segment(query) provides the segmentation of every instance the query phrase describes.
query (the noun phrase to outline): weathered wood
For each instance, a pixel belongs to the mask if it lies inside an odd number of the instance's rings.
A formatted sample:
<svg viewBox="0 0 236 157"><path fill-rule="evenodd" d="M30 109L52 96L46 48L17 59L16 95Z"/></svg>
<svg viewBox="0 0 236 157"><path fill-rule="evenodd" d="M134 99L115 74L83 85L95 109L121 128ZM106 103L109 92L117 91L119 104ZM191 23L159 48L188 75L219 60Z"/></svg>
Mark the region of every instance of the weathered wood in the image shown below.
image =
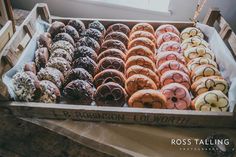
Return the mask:
<svg viewBox="0 0 236 157"><path fill-rule="evenodd" d="M8 41L9 41L13 34L13 30L12 23L11 21L8 21L0 31L0 42L1 40L0 45L0 53L4 47Z"/></svg>
<svg viewBox="0 0 236 157"><path fill-rule="evenodd" d="M215 22L220 16L220 10L217 8L210 8L208 12L203 21L204 24L211 26L213 26Z"/></svg>

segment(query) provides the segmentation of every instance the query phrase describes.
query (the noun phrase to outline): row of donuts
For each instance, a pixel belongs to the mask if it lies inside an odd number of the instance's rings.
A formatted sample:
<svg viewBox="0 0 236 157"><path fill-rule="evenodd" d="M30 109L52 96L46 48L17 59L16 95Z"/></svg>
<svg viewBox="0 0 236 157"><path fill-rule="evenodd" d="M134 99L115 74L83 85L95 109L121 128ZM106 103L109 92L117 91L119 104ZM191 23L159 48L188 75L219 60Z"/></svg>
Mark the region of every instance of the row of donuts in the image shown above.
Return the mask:
<svg viewBox="0 0 236 157"><path fill-rule="evenodd" d="M223 79L219 70L216 62L216 58L208 43L204 40L204 36L202 32L197 28L191 27L186 29L183 33L181 48L182 48L184 56L186 59L188 69L191 71L191 82L192 80L191 91L195 98L193 99L191 107L195 110L208 111L227 111L229 106L229 102L227 96L229 86L226 80Z"/></svg>

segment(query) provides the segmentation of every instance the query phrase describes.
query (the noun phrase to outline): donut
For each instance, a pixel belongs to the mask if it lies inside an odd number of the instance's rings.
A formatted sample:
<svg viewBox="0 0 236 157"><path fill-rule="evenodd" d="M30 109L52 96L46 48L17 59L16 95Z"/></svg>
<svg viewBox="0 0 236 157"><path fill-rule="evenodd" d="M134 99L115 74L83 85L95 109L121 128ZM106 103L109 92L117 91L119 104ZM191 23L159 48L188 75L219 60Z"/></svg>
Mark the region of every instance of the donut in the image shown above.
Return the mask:
<svg viewBox="0 0 236 157"><path fill-rule="evenodd" d="M199 95L208 91L215 90L219 90L223 92L225 94L227 94L229 89L229 87L227 81L220 77L216 76L212 76L208 77L204 77L194 82L191 87L192 90L195 95Z"/></svg>
<svg viewBox="0 0 236 157"><path fill-rule="evenodd" d="M87 56L96 62L97 60L97 55L95 51L91 48L86 46L78 46L80 47L76 47L75 49L73 58L76 59L80 57L85 57Z"/></svg>
<svg viewBox="0 0 236 157"><path fill-rule="evenodd" d="M156 43L156 39L154 35L152 33L145 31L138 31L134 32L131 34L129 38L130 40L131 41L137 38L144 37L148 38L149 39L155 44Z"/></svg>
<svg viewBox="0 0 236 157"><path fill-rule="evenodd" d="M144 89L136 92L130 97L128 101L128 105L131 107L142 108L156 108L160 109L165 108L166 100L165 96L160 92L156 90L150 89Z"/></svg>
<svg viewBox="0 0 236 157"><path fill-rule="evenodd" d="M180 36L182 40L184 40L188 39L192 37L196 37L195 36L199 37L203 39L204 37L203 33L197 28L195 27L187 27L189 28L185 28L181 33Z"/></svg>
<svg viewBox="0 0 236 157"><path fill-rule="evenodd" d="M48 61L49 57L49 53L47 48L45 47L41 48L40 48L36 50L35 55L35 61L34 59L36 66L37 70L41 70L40 69L45 67Z"/></svg>
<svg viewBox="0 0 236 157"><path fill-rule="evenodd" d="M78 80L75 80L66 85L63 91L63 95L64 95L66 100L65 101L70 104L86 105L90 105L91 104L93 100L93 96L95 92L92 86L86 81L77 79Z"/></svg>
<svg viewBox="0 0 236 157"><path fill-rule="evenodd" d="M52 44L51 52L53 52L57 49L63 49L68 52L71 56L73 56L74 48L74 46L70 43L68 41L60 40Z"/></svg>
<svg viewBox="0 0 236 157"><path fill-rule="evenodd" d="M163 75L164 73L170 70L178 70L183 72L187 74L188 75L189 75L189 71L186 67L186 66L179 62L175 60L171 60L167 61L163 63L157 68L156 72L157 72L159 76Z"/></svg>
<svg viewBox="0 0 236 157"><path fill-rule="evenodd" d="M52 82L59 88L61 88L64 82L64 77L62 73L57 69L56 68L46 67L47 68L42 68L37 74L37 78L38 76L39 80L48 80Z"/></svg>
<svg viewBox="0 0 236 157"><path fill-rule="evenodd" d="M99 52L100 48L100 46L98 42L92 38L88 37L84 37L80 38L80 40L76 43L76 47L82 46L86 46L92 48L97 54Z"/></svg>
<svg viewBox="0 0 236 157"><path fill-rule="evenodd" d="M48 30L48 33L50 33L53 39L58 33L62 33L65 32L65 28L64 30L65 24L64 23L57 21L56 21L52 23Z"/></svg>
<svg viewBox="0 0 236 157"><path fill-rule="evenodd" d="M213 90L204 93L196 97L192 102L192 106L193 106L195 110L201 111L205 111L226 112L228 109L229 105L229 101L226 95L220 91L218 90Z"/></svg>
<svg viewBox="0 0 236 157"><path fill-rule="evenodd" d="M62 40L70 42L72 45L75 45L74 39L67 33L59 33L53 38L53 42L56 42Z"/></svg>
<svg viewBox="0 0 236 157"><path fill-rule="evenodd" d="M123 60L124 62L126 60L126 56L121 50L113 48L109 49L108 49L102 52L98 55L98 59L96 60L100 61L102 59L106 57L115 57Z"/></svg>
<svg viewBox="0 0 236 157"><path fill-rule="evenodd" d="M93 38L95 40L101 45L101 44L103 41L103 35L99 30L91 28L89 28L85 30L82 34L82 36L85 36Z"/></svg>
<svg viewBox="0 0 236 157"><path fill-rule="evenodd" d="M127 48L129 40L129 39L126 34L125 34L121 32L112 32L106 35L105 40L118 40L122 42Z"/></svg>
<svg viewBox="0 0 236 157"><path fill-rule="evenodd" d="M162 64L167 61L174 60L179 61L177 62L181 63L185 65L186 64L185 59L182 55L176 52L172 51L168 51L161 53L157 54L156 59L157 57L156 66L157 68Z"/></svg>
<svg viewBox="0 0 236 157"><path fill-rule="evenodd" d="M99 86L108 82L113 82L118 84L122 86L123 88L125 84L125 78L124 74L117 70L113 69L106 69L95 75L94 79L94 83L95 87L99 87Z"/></svg>
<svg viewBox="0 0 236 157"><path fill-rule="evenodd" d="M57 57L61 57L68 61L68 62L72 62L72 55L71 57L70 53L67 53L69 52L64 49L58 48L59 49L55 49L55 50L51 52L51 55L49 59Z"/></svg>
<svg viewBox="0 0 236 157"><path fill-rule="evenodd" d="M36 66L35 62L30 62L25 64L23 69L25 70L23 71L30 71L35 74L36 74Z"/></svg>
<svg viewBox="0 0 236 157"><path fill-rule="evenodd" d="M162 34L158 37L156 43L158 48L159 47L165 42L172 41L174 41L180 43L181 41L179 37L179 36L174 33L170 32L165 32L167 33Z"/></svg>
<svg viewBox="0 0 236 157"><path fill-rule="evenodd" d="M126 92L124 88L118 84L113 82L107 82L107 83L100 85L97 89L94 97L97 106L108 106L117 107L121 107L125 104L127 97L127 96Z"/></svg>
<svg viewBox="0 0 236 157"><path fill-rule="evenodd" d="M14 75L12 79L14 92L18 99L22 101L32 101L37 100L40 96L41 90L39 81L36 75L33 73L29 71L25 71L27 72L18 72Z"/></svg>
<svg viewBox="0 0 236 157"><path fill-rule="evenodd" d="M45 47L49 50L51 49L52 39L51 38L51 34L47 32L43 32L45 33L40 34L38 38L37 39L37 44L38 48Z"/></svg>
<svg viewBox="0 0 236 157"><path fill-rule="evenodd" d="M199 37L195 36L196 37L189 38L183 41L181 45L181 51L183 52L189 49L189 48L196 47L200 47L209 48L209 45L206 41Z"/></svg>
<svg viewBox="0 0 236 157"><path fill-rule="evenodd" d="M101 23L97 20L94 21L88 25L88 28L96 29L102 33L104 36L106 34L106 30L103 24Z"/></svg>
<svg viewBox="0 0 236 157"><path fill-rule="evenodd" d="M171 32L177 35L178 37L180 34L180 33L177 28L173 25L169 24L164 24L160 26L156 29L155 34L157 38L161 35L168 32Z"/></svg>
<svg viewBox="0 0 236 157"><path fill-rule="evenodd" d="M159 77L156 74L156 73L151 70L147 68L142 67L138 65L134 65L130 67L129 67L127 71L126 72L127 79L128 78L132 76L137 74L141 74L146 76L153 80L155 83L158 89L160 85Z"/></svg>
<svg viewBox="0 0 236 157"><path fill-rule="evenodd" d="M222 77L221 76L221 75L218 69L210 65L206 64L204 65L202 65L197 67L191 72L191 76L192 82L194 82L198 80L203 77L216 76Z"/></svg>
<svg viewBox="0 0 236 157"><path fill-rule="evenodd" d="M213 67L217 68L218 67L216 62L210 59L206 58L198 57L200 58L196 58L190 61L187 65L188 69L191 71L192 71L197 67L201 65L207 64L212 66Z"/></svg>
<svg viewBox="0 0 236 157"><path fill-rule="evenodd" d="M132 76L131 76L126 80L125 84L125 88L127 92L130 96L137 91L143 89L152 89L157 90L157 86L154 81L150 78L144 75L140 74L136 74Z"/></svg>
<svg viewBox="0 0 236 157"><path fill-rule="evenodd" d="M48 67L56 68L56 69L60 70L63 74L67 71L71 69L71 67L70 62L69 62L65 59L61 57L53 57L55 58L50 58L47 64L45 65Z"/></svg>
<svg viewBox="0 0 236 157"><path fill-rule="evenodd" d="M212 60L215 60L215 56L213 52L208 48L200 46L198 46L196 47L190 48L185 51L184 52L183 54L186 59L187 63L188 62L193 59L200 57L208 58Z"/></svg>
<svg viewBox="0 0 236 157"><path fill-rule="evenodd" d="M81 20L77 19L71 19L70 21L69 19L68 25L69 25L75 28L80 35L81 35L82 32L85 31L85 26L83 22Z"/></svg>
<svg viewBox="0 0 236 157"><path fill-rule="evenodd" d="M143 56L131 56L131 58L130 56L126 62L126 69L127 69L132 66L134 65L138 65L143 67L146 68L151 69L149 70L155 71L155 65L152 60L147 57Z"/></svg>
<svg viewBox="0 0 236 157"><path fill-rule="evenodd" d="M121 32L127 35L128 36L129 36L130 30L130 29L127 25L120 23L115 23L117 24L113 24L108 27L107 30L106 34L110 34L112 32Z"/></svg>
<svg viewBox="0 0 236 157"><path fill-rule="evenodd" d="M177 83L181 84L187 88L189 91L190 87L190 79L188 75L181 71L175 70L170 70L166 72L160 77L160 80L162 87L168 84L173 83Z"/></svg>
<svg viewBox="0 0 236 157"><path fill-rule="evenodd" d="M139 45L141 46L137 46L130 48L132 49L129 49L126 55L126 57L127 59L133 56L143 56L147 57L153 61L154 63L155 61L155 59L153 53L148 47L143 46Z"/></svg>
<svg viewBox="0 0 236 157"><path fill-rule="evenodd" d="M72 66L73 64L73 68L84 68L86 70L93 76L96 74L97 69L97 65L92 59L87 56L88 57L80 57L73 61Z"/></svg>
<svg viewBox="0 0 236 157"><path fill-rule="evenodd" d="M66 85L72 81L76 80L77 79L86 81L92 84L93 83L93 79L92 75L88 73L89 72L82 68L74 68L76 69L72 69L67 72L66 71L64 84Z"/></svg>
<svg viewBox="0 0 236 157"><path fill-rule="evenodd" d="M100 53L106 50L111 48L115 48L120 50L125 54L127 50L126 47L121 41L117 40L107 40L103 42L101 46Z"/></svg>
<svg viewBox="0 0 236 157"><path fill-rule="evenodd" d="M167 41L169 42L164 42L158 49L159 54L161 52L170 51L174 51L180 53L181 53L181 48L180 43L179 43L175 41Z"/></svg>
<svg viewBox="0 0 236 157"><path fill-rule="evenodd" d="M167 85L166 85L161 88L161 93L166 97L167 101L165 104L166 108L169 109L185 110L189 109L189 108L191 104L191 97L188 91L185 86L182 85L178 83L171 83Z"/></svg>
<svg viewBox="0 0 236 157"><path fill-rule="evenodd" d="M130 42L128 46L128 49L131 49L132 47L139 46L143 46L148 47L155 55L156 49L155 44L149 39L145 37L139 37L141 38L137 38L131 41Z"/></svg>
<svg viewBox="0 0 236 157"><path fill-rule="evenodd" d="M40 80L41 94L41 95L38 101L40 102L47 103L58 103L60 100L61 95L60 91L56 85L50 81L46 80L42 80L41 82Z"/></svg>
<svg viewBox="0 0 236 157"><path fill-rule="evenodd" d="M137 31L145 31L149 32L154 35L154 29L150 24L146 23L139 23L135 25L134 25L132 29L131 28L131 33L129 34L131 34Z"/></svg>
<svg viewBox="0 0 236 157"><path fill-rule="evenodd" d="M118 58L114 57L106 57L102 59L101 59L98 64L98 72L100 72L106 69L115 69L123 73L124 73L125 69L125 65L124 61Z"/></svg>
<svg viewBox="0 0 236 157"><path fill-rule="evenodd" d="M65 33L67 33L72 37L75 42L78 42L79 38L79 34L77 30L72 26L68 25L66 25L65 28Z"/></svg>

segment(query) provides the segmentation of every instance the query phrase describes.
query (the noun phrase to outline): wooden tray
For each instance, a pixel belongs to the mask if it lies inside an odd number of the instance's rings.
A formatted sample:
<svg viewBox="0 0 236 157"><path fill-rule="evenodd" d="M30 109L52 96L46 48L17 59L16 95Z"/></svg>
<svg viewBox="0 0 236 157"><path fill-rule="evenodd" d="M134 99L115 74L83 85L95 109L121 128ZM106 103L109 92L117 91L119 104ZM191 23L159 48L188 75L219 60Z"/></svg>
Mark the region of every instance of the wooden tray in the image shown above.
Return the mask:
<svg viewBox="0 0 236 157"><path fill-rule="evenodd" d="M138 124L159 125L181 126L190 127L229 127L236 128L236 111L234 108L234 112L204 112L185 110L148 109L139 108L117 107L105 107L89 106L77 105L55 104L51 104L28 102L21 102L9 101L9 95L6 86L0 81L0 86L1 90L0 95L0 99L5 101L0 103L6 113L21 117L57 119L66 119L88 121L101 121L117 123L127 123ZM27 45L35 32L35 22L38 17L48 22L55 20L65 21L72 18L51 18L48 8L46 4L37 4L33 9L22 25L14 35L3 51L3 55L1 60L3 64L0 69L2 74L15 65L21 53ZM144 21L152 24L156 28L162 24L170 23L176 26L180 30L195 24L191 22L188 22L154 21ZM112 20L98 19L106 26L119 22L127 24L128 26L132 26L139 22L144 22L142 21L118 20ZM231 31L229 32L225 30L227 22L223 25L219 27L225 31L220 31L220 35L225 41L229 39L234 40L236 39L235 34ZM211 14L217 19L222 16L217 17L215 12L211 12L204 21L210 25L214 23ZM95 19L81 19L87 24ZM221 20L218 22L222 22L222 18Z"/></svg>

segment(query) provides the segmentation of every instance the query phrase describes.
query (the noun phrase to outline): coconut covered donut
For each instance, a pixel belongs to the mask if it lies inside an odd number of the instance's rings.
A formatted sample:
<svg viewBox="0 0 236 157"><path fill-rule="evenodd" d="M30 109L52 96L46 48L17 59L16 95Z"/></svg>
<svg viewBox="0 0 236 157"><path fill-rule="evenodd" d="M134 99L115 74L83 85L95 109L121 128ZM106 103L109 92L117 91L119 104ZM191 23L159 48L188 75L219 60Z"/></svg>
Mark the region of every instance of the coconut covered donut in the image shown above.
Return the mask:
<svg viewBox="0 0 236 157"><path fill-rule="evenodd" d="M227 81L220 77L216 76L211 76L209 77L204 77L198 80L192 84L191 88L193 92L195 95L199 95L208 91L215 90L219 90L223 92L225 94L229 93L228 92L229 87Z"/></svg>
<svg viewBox="0 0 236 157"><path fill-rule="evenodd" d="M136 74L132 76L127 79L125 83L125 88L128 94L131 95L137 91L143 89L153 89L157 90L157 87L154 81L150 78L144 75L138 74Z"/></svg>
<svg viewBox="0 0 236 157"><path fill-rule="evenodd" d="M151 69L149 70L155 71L155 65L152 60L147 57L143 56L133 56L129 58L128 59L126 62L126 69L127 69L132 66L134 65L138 65L143 67L146 68Z"/></svg>
<svg viewBox="0 0 236 157"><path fill-rule="evenodd" d="M203 33L197 28L195 27L187 27L189 28L185 28L181 33L180 36L182 40L189 39L187 38L195 37L195 36L199 37L203 39L204 37Z"/></svg>
<svg viewBox="0 0 236 157"><path fill-rule="evenodd" d="M60 91L56 85L50 81L46 80L42 80L41 82L40 80L41 91L41 95L38 101L40 102L49 103L58 103L60 100L61 95Z"/></svg>
<svg viewBox="0 0 236 157"><path fill-rule="evenodd" d="M156 50L156 47L154 43L149 39L145 37L139 37L141 38L137 38L131 41L130 42L128 46L128 49L130 49L136 46L141 46L139 45L147 47L155 54Z"/></svg>
<svg viewBox="0 0 236 157"><path fill-rule="evenodd" d="M192 102L192 106L195 110L204 111L209 111L222 112L220 111L226 112L228 109L229 105L229 101L226 95L225 94L218 90L213 90L204 93L195 98Z"/></svg>
<svg viewBox="0 0 236 157"><path fill-rule="evenodd" d="M113 48L109 48L111 49L108 49L100 53L98 57L98 61L99 61L104 58L107 57L115 57L123 60L124 62L126 60L126 56L121 50Z"/></svg>
<svg viewBox="0 0 236 157"><path fill-rule="evenodd" d="M73 56L74 48L74 46L69 42L64 40L60 40L52 44L51 51L52 54L56 49L63 49L68 52L71 56Z"/></svg>
<svg viewBox="0 0 236 157"><path fill-rule="evenodd" d="M67 71L71 69L70 62L69 62L65 59L61 57L53 57L55 58L50 58L46 66L46 67L50 67L55 68L61 71L63 74Z"/></svg>
<svg viewBox="0 0 236 157"><path fill-rule="evenodd" d="M193 71L196 67L207 64L207 65L211 65L213 67L217 68L218 67L216 62L210 59L206 58L198 57L200 58L196 58L190 61L187 65L188 69L191 71Z"/></svg>
<svg viewBox="0 0 236 157"><path fill-rule="evenodd" d="M141 37L145 37L149 39L155 44L156 43L156 39L154 35L152 33L145 31L135 31L137 32L133 32L130 36L129 38L130 40L131 41L137 38Z"/></svg>
<svg viewBox="0 0 236 157"><path fill-rule="evenodd" d="M199 37L195 36L196 37L189 38L183 41L181 45L181 51L183 52L191 48L196 47L200 47L209 48L209 45L206 41Z"/></svg>
<svg viewBox="0 0 236 157"><path fill-rule="evenodd" d="M180 43L181 41L179 37L179 36L174 33L170 32L166 32L166 33L160 35L157 39L157 47L160 47L164 42L173 41Z"/></svg>
<svg viewBox="0 0 236 157"><path fill-rule="evenodd" d="M109 82L104 84L103 84L98 87L96 91L95 96L94 95L95 101L97 106L106 106L121 107L125 104L127 97L127 96L126 92L124 88L118 84L113 82Z"/></svg>
<svg viewBox="0 0 236 157"><path fill-rule="evenodd" d="M208 58L212 60L215 60L215 56L213 52L208 48L200 46L195 47L191 48L190 48L185 51L183 52L185 53L183 53L185 57L187 62L188 62L193 59L200 57Z"/></svg>
<svg viewBox="0 0 236 157"><path fill-rule="evenodd" d="M131 57L132 56L143 56L147 57L153 61L155 61L155 59L153 53L148 47L142 46L134 46L136 47L131 47L133 48L129 49L126 55L126 57L127 59Z"/></svg>
<svg viewBox="0 0 236 157"><path fill-rule="evenodd" d="M165 108L166 100L165 96L160 92L156 90L150 89L144 89L136 92L130 97L128 101L128 105L131 107L144 108L156 108L160 109Z"/></svg>
<svg viewBox="0 0 236 157"><path fill-rule="evenodd" d="M71 55L64 49L58 48L59 49L55 49L52 53L51 51L51 55L49 59L50 60L51 58L60 57L61 57L65 59L69 62L72 62L73 59Z"/></svg>
<svg viewBox="0 0 236 157"><path fill-rule="evenodd" d="M159 88L160 84L159 78L156 74L156 73L151 70L147 68L142 67L138 65L134 65L134 66L129 67L127 71L126 70L126 74L127 78L128 78L132 76L137 74L141 74L146 76L152 79L155 83L158 88Z"/></svg>
<svg viewBox="0 0 236 157"><path fill-rule="evenodd" d="M189 74L189 72L185 65L183 65L183 64L179 62L174 60L169 60L171 61L167 61L163 63L158 67L156 72L157 72L159 76L160 76L166 72L170 70L178 70L183 72L187 74L188 76Z"/></svg>
<svg viewBox="0 0 236 157"><path fill-rule="evenodd" d="M166 33L167 32L171 32L179 36L180 34L180 33L177 28L173 25L169 24L165 24L160 26L156 29L155 34L157 38L162 34Z"/></svg>
<svg viewBox="0 0 236 157"><path fill-rule="evenodd" d="M166 72L160 77L160 80L162 87L168 84L173 83L177 83L181 84L187 88L189 91L190 87L190 79L188 75L183 72L176 70L170 70Z"/></svg>
<svg viewBox="0 0 236 157"><path fill-rule="evenodd" d="M172 51L168 51L161 53L157 54L156 59L157 57L156 66L157 68L163 63L167 61L174 60L175 60L185 65L186 64L185 59L182 55L176 52Z"/></svg>
<svg viewBox="0 0 236 157"><path fill-rule="evenodd" d="M167 109L173 109L184 110L189 109L189 108L191 104L191 97L187 89L183 85L176 83L172 83L167 85L163 87L162 86L161 93L166 97L167 101L165 105Z"/></svg>
<svg viewBox="0 0 236 157"><path fill-rule="evenodd" d="M150 24L146 23L139 23L135 25L134 25L132 29L131 28L131 33L129 34L131 34L137 31L145 31L149 32L154 35L154 29Z"/></svg>
<svg viewBox="0 0 236 157"><path fill-rule="evenodd" d="M212 65L205 64L205 65L198 66L198 67L194 69L191 73L191 78L193 83L194 82L198 80L203 77L216 76L222 77L221 76L221 75L218 69L214 67L210 66Z"/></svg>
<svg viewBox="0 0 236 157"><path fill-rule="evenodd" d="M175 51L176 52L181 53L181 50L180 43L175 41L167 41L169 42L165 42L159 47L158 52L161 53L159 52L171 51Z"/></svg>

